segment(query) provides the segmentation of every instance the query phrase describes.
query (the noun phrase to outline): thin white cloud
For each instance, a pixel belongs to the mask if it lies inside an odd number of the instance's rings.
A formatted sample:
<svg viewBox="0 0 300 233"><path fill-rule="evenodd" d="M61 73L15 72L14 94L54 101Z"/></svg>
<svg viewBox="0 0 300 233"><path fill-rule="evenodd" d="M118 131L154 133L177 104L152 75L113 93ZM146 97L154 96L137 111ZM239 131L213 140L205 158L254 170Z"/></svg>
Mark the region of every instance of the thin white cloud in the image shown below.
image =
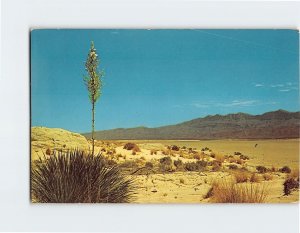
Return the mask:
<svg viewBox="0 0 300 233"><path fill-rule="evenodd" d="M263 87L265 85L258 83L254 85L256 86L254 87Z"/></svg>
<svg viewBox="0 0 300 233"><path fill-rule="evenodd" d="M208 104L196 103L192 103L191 106L193 106L197 108L206 108L210 106Z"/></svg>
<svg viewBox="0 0 300 233"><path fill-rule="evenodd" d="M288 92L292 90L298 90L298 84L296 83L291 82L287 82L284 84L274 84L270 85L271 88L275 88L276 89L280 92Z"/></svg>
<svg viewBox="0 0 300 233"><path fill-rule="evenodd" d="M284 87L284 85L282 84L271 84L273 85L269 85L273 88L280 87Z"/></svg>
<svg viewBox="0 0 300 233"><path fill-rule="evenodd" d="M289 89L281 89L278 91L283 92L289 92L291 90Z"/></svg>
<svg viewBox="0 0 300 233"><path fill-rule="evenodd" d="M212 102L214 101L202 103L203 102L196 102L189 105L192 106L196 108L201 108L218 107L226 108L239 107L251 107L265 105L275 105L279 103L274 101L269 102L265 102L257 100L232 100L234 101L226 102Z"/></svg>
<svg viewBox="0 0 300 233"><path fill-rule="evenodd" d="M260 101L254 100L234 100L229 103L218 103L217 106L224 107L235 107L233 106L240 107L253 106L257 104Z"/></svg>

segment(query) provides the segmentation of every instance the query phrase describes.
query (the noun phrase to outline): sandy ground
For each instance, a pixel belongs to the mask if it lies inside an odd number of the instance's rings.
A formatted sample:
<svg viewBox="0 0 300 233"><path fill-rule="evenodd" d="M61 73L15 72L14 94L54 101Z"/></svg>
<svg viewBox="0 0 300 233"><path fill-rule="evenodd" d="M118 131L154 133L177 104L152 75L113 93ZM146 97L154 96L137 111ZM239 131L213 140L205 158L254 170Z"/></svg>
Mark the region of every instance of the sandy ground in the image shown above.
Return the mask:
<svg viewBox="0 0 300 233"><path fill-rule="evenodd" d="M256 166L261 165L269 168L274 167L277 169L286 165L295 170L299 169L299 139L293 139L291 140L212 140L190 141L176 141L172 140L154 141L140 140L136 141L132 140L140 148L140 152L134 154L131 150L127 150L123 148L128 141L96 141L95 153L99 153L121 165L130 162L135 162L138 167L133 168L128 168L130 172L125 174L130 178L133 178L137 187L137 191L134 203L208 203L212 201L204 197L211 187L214 181L224 179L231 176L227 166L231 164L226 160L222 162L222 167L221 171L212 171L210 167L205 171L200 172L186 171L178 171L175 169L172 173L164 172L134 173L139 168L144 167L146 162L150 162L156 166L159 166L159 160L164 157L168 156L174 161L179 159L184 163L198 161L189 155L188 148L199 154L204 154L204 160L209 161L215 160L210 158L211 152L220 155L234 155L234 152L240 152L245 155L249 156L249 160L245 160L242 165L236 164L239 168L245 167L249 172L256 172ZM299 191L293 191L291 195L287 196L283 196L283 183L288 175L277 171L272 173L272 180L264 181L261 174L258 174L261 178L260 184L266 186L268 190L268 196L265 202L272 203L299 202ZM187 149L178 151L172 151L166 147L171 145L178 145L181 149L184 145ZM201 148L208 147L211 151L206 151L202 153ZM170 154L164 154L168 150ZM34 149L33 153L38 153Z"/></svg>

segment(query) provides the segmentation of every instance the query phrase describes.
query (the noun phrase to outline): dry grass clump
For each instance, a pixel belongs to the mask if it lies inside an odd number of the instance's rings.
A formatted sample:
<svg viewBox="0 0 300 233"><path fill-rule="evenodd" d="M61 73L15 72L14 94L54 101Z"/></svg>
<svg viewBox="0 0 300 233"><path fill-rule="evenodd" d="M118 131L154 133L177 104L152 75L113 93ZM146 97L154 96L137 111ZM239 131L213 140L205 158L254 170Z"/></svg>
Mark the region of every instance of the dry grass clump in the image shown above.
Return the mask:
<svg viewBox="0 0 300 233"><path fill-rule="evenodd" d="M247 182L250 177L249 176L249 172L242 170L235 170L231 172L233 173L232 174L235 179L237 183L242 183Z"/></svg>
<svg viewBox="0 0 300 233"><path fill-rule="evenodd" d="M152 149L151 151L150 149L150 154L153 155L155 155L153 154L157 155L157 150Z"/></svg>
<svg viewBox="0 0 300 233"><path fill-rule="evenodd" d="M262 176L265 181L268 181L273 179L273 175L268 173L264 173Z"/></svg>
<svg viewBox="0 0 300 233"><path fill-rule="evenodd" d="M215 160L221 163L223 163L225 159L225 156L221 154L215 154Z"/></svg>
<svg viewBox="0 0 300 233"><path fill-rule="evenodd" d="M250 182L253 183L259 183L261 181L261 177L257 174L256 173L252 173L252 174L249 179Z"/></svg>
<svg viewBox="0 0 300 233"><path fill-rule="evenodd" d="M47 159L41 159L37 160L31 170L31 189L32 199L37 202L44 203L115 203L130 202L132 199L136 188L134 185L133 180L125 177L120 171L119 166L111 165L100 155L95 156L79 151L69 151L65 153L60 153Z"/></svg>
<svg viewBox="0 0 300 233"><path fill-rule="evenodd" d="M237 184L232 180L227 180L225 179L220 181L212 183L212 188L207 196L211 196L211 201L217 203L261 203L265 202L268 196L268 191L265 185L252 183L248 184Z"/></svg>

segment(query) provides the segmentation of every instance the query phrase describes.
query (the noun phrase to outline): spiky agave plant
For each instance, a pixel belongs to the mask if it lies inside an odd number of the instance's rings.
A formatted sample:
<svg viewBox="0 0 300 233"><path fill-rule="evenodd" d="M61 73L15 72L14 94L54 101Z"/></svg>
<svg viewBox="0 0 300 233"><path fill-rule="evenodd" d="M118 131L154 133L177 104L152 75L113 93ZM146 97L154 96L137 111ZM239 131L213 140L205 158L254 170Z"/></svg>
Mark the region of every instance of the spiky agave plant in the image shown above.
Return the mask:
<svg viewBox="0 0 300 233"><path fill-rule="evenodd" d="M44 203L126 203L132 201L134 194L136 188L132 179L126 178L120 171L117 165L108 165L107 161L100 155L93 156L92 154L85 155L84 152L76 150L63 153L59 153L50 157L51 158L40 159L33 164L31 171L31 187L32 201Z"/></svg>

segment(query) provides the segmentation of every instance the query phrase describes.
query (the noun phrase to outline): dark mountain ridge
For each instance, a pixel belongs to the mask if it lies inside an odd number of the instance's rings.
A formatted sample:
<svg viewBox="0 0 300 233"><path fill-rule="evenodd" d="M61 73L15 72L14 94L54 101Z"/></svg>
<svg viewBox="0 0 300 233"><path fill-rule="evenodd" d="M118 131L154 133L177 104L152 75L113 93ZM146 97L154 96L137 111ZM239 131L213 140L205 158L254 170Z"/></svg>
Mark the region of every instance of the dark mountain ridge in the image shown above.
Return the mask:
<svg viewBox="0 0 300 233"><path fill-rule="evenodd" d="M206 139L272 139L295 138L299 138L300 120L300 112L290 112L283 110L279 110L257 115L253 115L244 113L240 113L223 115L209 115L203 118L199 118L173 125L164 126L155 128L140 127L132 128L121 128L109 130L97 131L95 133L95 138L99 140L116 140L127 139L132 140L137 139L162 140L173 139L171 140L182 139L189 140ZM82 134L88 138L92 137L90 133Z"/></svg>

